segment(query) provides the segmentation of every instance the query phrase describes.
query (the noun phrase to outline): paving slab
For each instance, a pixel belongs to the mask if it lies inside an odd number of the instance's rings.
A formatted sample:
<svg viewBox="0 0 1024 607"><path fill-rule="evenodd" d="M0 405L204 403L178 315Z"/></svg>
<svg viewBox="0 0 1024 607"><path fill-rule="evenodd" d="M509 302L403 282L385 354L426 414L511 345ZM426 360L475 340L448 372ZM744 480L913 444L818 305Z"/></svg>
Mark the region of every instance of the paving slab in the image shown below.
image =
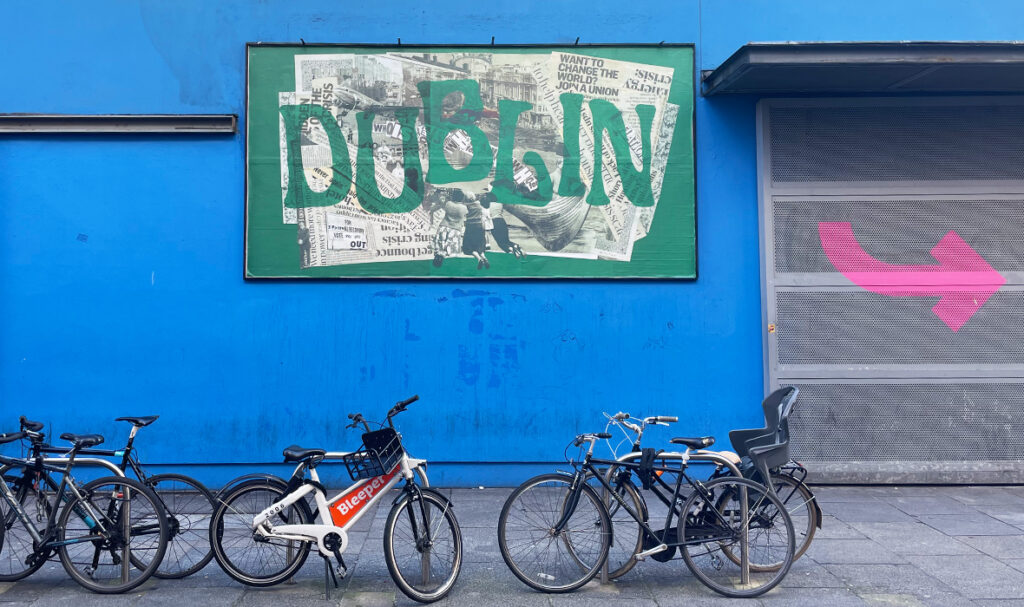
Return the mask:
<svg viewBox="0 0 1024 607"><path fill-rule="evenodd" d="M921 522L909 523L850 523L854 529L893 552L905 555L964 555L977 554L978 550L965 543L959 538L948 536Z"/></svg>
<svg viewBox="0 0 1024 607"><path fill-rule="evenodd" d="M894 506L906 514L915 516L931 514L972 514L978 512L974 507L951 497L931 495L927 496L915 496L897 495L890 498L882 498L882 500Z"/></svg>
<svg viewBox="0 0 1024 607"><path fill-rule="evenodd" d="M1004 523L1019 527L1024 526L1024 507L1019 508L1014 506L1000 505L979 505L975 507L977 511L988 515Z"/></svg>
<svg viewBox="0 0 1024 607"><path fill-rule="evenodd" d="M847 523L824 511L823 507L822 525L815 532L815 539L821 538L838 539L866 539L865 535Z"/></svg>
<svg viewBox="0 0 1024 607"><path fill-rule="evenodd" d="M957 487L949 488L946 494L954 499L970 505L1001 505L1014 506L1018 509L1024 509L1024 496L1003 487L977 486L973 487Z"/></svg>
<svg viewBox="0 0 1024 607"><path fill-rule="evenodd" d="M980 555L967 558L952 556L912 556L907 559L918 568L941 580L961 594L972 599L1016 599L1024 597L1024 574L987 555Z"/></svg>
<svg viewBox="0 0 1024 607"><path fill-rule="evenodd" d="M947 585L937 578L914 566L882 564L874 565L858 564L825 565L829 571L845 583L847 587L858 593L873 594L912 594L919 597L927 598L930 594L939 593L957 594L956 589Z"/></svg>
<svg viewBox="0 0 1024 607"><path fill-rule="evenodd" d="M823 538L813 540L805 555L821 564L851 563L874 564L884 563L891 564L898 564L906 562L904 558L887 549L877 542L870 539L828 539Z"/></svg>
<svg viewBox="0 0 1024 607"><path fill-rule="evenodd" d="M863 522L912 522L914 518L899 509L884 501L873 499L869 501L849 502L840 502L822 505L823 513L827 513L846 523Z"/></svg>
<svg viewBox="0 0 1024 607"><path fill-rule="evenodd" d="M789 572L780 584L780 588L835 588L844 587L843 582L830 573L827 568L810 557L805 555L792 564Z"/></svg>
<svg viewBox="0 0 1024 607"><path fill-rule="evenodd" d="M925 524L945 534L953 536L1005 535L1017 535L1024 534L1024 530L1002 522L994 518L979 512L971 515L925 515L918 518Z"/></svg>
<svg viewBox="0 0 1024 607"><path fill-rule="evenodd" d="M956 538L961 542L974 548L990 556L1002 559L1024 558L1024 535L1009 535L1007 536L963 536Z"/></svg>
<svg viewBox="0 0 1024 607"><path fill-rule="evenodd" d="M719 596L696 580L681 561L639 563L628 575L605 586L595 581L576 593L551 595L533 591L514 577L501 559L497 541L497 514L511 489L441 489L454 501L463 532L464 564L455 589L436 607L483 607L496 604L506 607L618 607L624 604L651 607L722 605L764 606L769 605L874 605L939 606L1019 604L1024 596L1024 508L1024 488L1014 487L814 487L824 513L823 528L818 530L808 553L794 565L779 586L760 598L737 600ZM51 562L30 578L16 583L0 583L0 604L88 607L166 605L177 607L292 605L372 607L417 605L396 589L385 564L381 548L384 522L391 506L388 498L361 520L345 555L351 573L325 601L323 561L314 549L292 582L265 589L248 588L232 580L214 562L197 574L183 580L150 580L131 593L114 597L91 594L70 580L58 562Z"/></svg>
<svg viewBox="0 0 1024 607"><path fill-rule="evenodd" d="M860 597L849 589L843 588L830 588L826 589L818 588L788 588L770 592L760 598L761 603L766 606L793 607L820 607L824 605L831 607L864 607L867 603ZM738 604L744 600L738 600L734 603Z"/></svg>

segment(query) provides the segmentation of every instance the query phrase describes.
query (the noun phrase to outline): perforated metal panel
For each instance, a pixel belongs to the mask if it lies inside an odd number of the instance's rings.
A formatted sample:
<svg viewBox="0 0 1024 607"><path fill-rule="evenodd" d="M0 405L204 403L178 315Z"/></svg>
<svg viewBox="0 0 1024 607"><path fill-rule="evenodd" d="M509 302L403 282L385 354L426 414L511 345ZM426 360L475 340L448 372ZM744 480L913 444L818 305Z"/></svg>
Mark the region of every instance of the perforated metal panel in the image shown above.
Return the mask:
<svg viewBox="0 0 1024 607"><path fill-rule="evenodd" d="M941 181L995 179L1024 179L1024 107L990 102L976 104L908 105L774 106L769 110L771 167L771 178L775 182L837 181Z"/></svg>
<svg viewBox="0 0 1024 607"><path fill-rule="evenodd" d="M1024 482L1024 100L1016 97L927 99L820 99L764 100L759 107L759 162L766 349L767 390L795 384L802 390L793 421L793 453L826 481ZM853 237L831 245L832 257L824 250L822 224L849 224ZM965 245L937 258L932 251L950 232ZM968 283L997 271L989 299ZM952 304L966 320L961 325L933 309L941 301Z"/></svg>
<svg viewBox="0 0 1024 607"><path fill-rule="evenodd" d="M954 382L937 384L863 383L796 383L800 390L799 406L794 412L791 426L801 429L792 438L791 453L798 459L813 461L910 461L930 459L941 452L942 459L968 461L977 459L1014 461L1024 459L1024 383L976 383ZM998 449L990 449L989 445L999 445Z"/></svg>

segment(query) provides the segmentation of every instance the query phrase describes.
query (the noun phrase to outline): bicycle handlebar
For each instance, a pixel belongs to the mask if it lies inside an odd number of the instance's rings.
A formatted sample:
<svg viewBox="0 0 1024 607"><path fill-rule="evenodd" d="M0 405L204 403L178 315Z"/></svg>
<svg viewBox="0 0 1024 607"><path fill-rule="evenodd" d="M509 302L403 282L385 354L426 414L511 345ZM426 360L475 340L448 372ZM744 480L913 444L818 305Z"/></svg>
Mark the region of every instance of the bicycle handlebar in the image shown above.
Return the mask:
<svg viewBox="0 0 1024 607"><path fill-rule="evenodd" d="M643 421L646 423L663 424L678 422L678 417L674 416L655 416L653 417L647 418Z"/></svg>
<svg viewBox="0 0 1024 607"><path fill-rule="evenodd" d="M370 429L367 421L363 417L361 413L350 413L348 416L349 419L353 420L351 424L347 425L346 428L357 428L360 423L362 423L366 431L370 433Z"/></svg>
<svg viewBox="0 0 1024 607"><path fill-rule="evenodd" d="M23 431L18 432L0 434L0 444L4 444L25 438L28 435Z"/></svg>
<svg viewBox="0 0 1024 607"><path fill-rule="evenodd" d="M44 428L44 423L30 420L28 420L25 416L21 416L19 421L22 429L37 432Z"/></svg>
<svg viewBox="0 0 1024 607"><path fill-rule="evenodd" d="M609 439L613 437L610 433L600 432L602 433L590 433L578 435L572 443L577 447L588 441L602 439Z"/></svg>
<svg viewBox="0 0 1024 607"><path fill-rule="evenodd" d="M408 405L419 400L419 395L413 395L412 397L398 402L389 411L387 415L388 424L392 427L391 418L400 413L406 410ZM350 413L348 416L349 419L353 420L351 424L347 425L346 428L357 428L361 422L368 433L371 431L368 423L361 413Z"/></svg>
<svg viewBox="0 0 1024 607"><path fill-rule="evenodd" d="M416 401L420 399L418 395L413 395L412 397L396 403L396 407L403 407L403 408Z"/></svg>

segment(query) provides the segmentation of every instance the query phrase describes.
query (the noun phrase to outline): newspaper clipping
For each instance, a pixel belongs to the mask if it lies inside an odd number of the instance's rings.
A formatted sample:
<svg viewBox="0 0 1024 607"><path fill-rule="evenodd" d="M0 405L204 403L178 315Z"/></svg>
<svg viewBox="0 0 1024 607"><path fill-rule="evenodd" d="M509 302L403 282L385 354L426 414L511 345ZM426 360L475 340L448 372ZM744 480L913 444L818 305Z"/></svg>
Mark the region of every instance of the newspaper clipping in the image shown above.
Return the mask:
<svg viewBox="0 0 1024 607"><path fill-rule="evenodd" d="M440 268L449 258L470 257L485 272L493 255L541 256L631 261L635 243L647 237L655 215L680 110L668 100L674 74L671 68L558 51L522 54L414 52L314 54L296 54L294 91L279 93L280 124L281 216L284 223L295 225L303 268L425 259Z"/></svg>

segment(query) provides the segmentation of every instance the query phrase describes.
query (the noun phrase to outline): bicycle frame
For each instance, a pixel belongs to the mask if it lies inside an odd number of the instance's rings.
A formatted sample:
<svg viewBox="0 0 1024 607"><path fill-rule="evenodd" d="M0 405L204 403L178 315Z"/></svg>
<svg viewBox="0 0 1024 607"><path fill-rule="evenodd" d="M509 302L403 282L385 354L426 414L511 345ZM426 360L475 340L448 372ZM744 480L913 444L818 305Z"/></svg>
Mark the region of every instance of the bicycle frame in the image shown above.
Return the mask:
<svg viewBox="0 0 1024 607"><path fill-rule="evenodd" d="M145 484L147 478L134 452L133 443L139 427L133 425L126 445L122 450L85 448L78 451L78 455L95 456L90 458L77 459L76 463L81 464L86 463L105 467L119 476L124 476L124 472L130 468L139 480ZM41 445L39 449L40 453L55 454L66 454L68 449L50 445ZM121 457L120 465L99 458L101 457ZM65 463L68 458L47 458L47 462Z"/></svg>
<svg viewBox="0 0 1024 607"><path fill-rule="evenodd" d="M599 472L596 465L614 465L628 469L632 472L640 469L640 463L593 458L589 452L583 462L572 462L576 470L571 488L571 492L562 516L554 528L555 533L560 533L565 527L574 511L583 490L582 486L589 474L594 476L617 503L626 512L634 519L644 532L653 537L657 537L657 533L643 520L643 516L631 508L627 502L616 492L614 488ZM692 480L685 472L687 454L683 453L680 458L681 464L678 469L664 466L651 466L653 472L670 472L678 475L671 502L658 493L660 499L670 506L663 534L670 529L673 516L682 514L675 505L680 498L683 480L706 498L710 497L699 483ZM689 541L684 538L677 538L677 542L668 543L664 541L659 545L649 550L638 553L635 558L642 559L672 547L700 544L715 541L724 541L736 539L731 533L720 537L703 537ZM716 510L712 510L725 530L730 528L727 520ZM668 484L658 477L658 482L667 488Z"/></svg>
<svg viewBox="0 0 1024 607"><path fill-rule="evenodd" d="M337 549L337 554L344 553L348 545L348 531L392 488L401 480L406 480L406 491L420 491L414 480L414 470L426 464L426 460L411 458L404 451L400 461L390 472L367 479L363 479L328 499L315 467L309 468L306 462L300 463L296 468L289 486L290 491L283 498L255 516L253 522L255 533L266 538L287 539L301 541L316 542L319 551L324 557L336 556L335 551L325 546L325 537L334 534L340 537L340 545ZM311 493L314 499L320 524L288 524L275 526L271 523L272 517ZM344 454L338 452L329 454L339 457ZM308 468L309 479L305 479L305 472Z"/></svg>
<svg viewBox="0 0 1024 607"><path fill-rule="evenodd" d="M82 496L75 485L70 473L75 459L73 453L66 466L62 467L52 465L42 462L37 458L33 461L12 458L0 455L0 464L4 467L16 467L23 470L23 479L36 483L45 479L47 485L56 491L54 505L60 504L69 500L69 494L80 499L87 511L79 514L91 529L98 528L101 534L94 534L70 540L54 541L53 537L57 531L56 518L60 509L55 506L48 513L45 531L41 534L31 521L6 482L0 482L0 494L28 531L36 546L36 554L66 545L105 539L103 535L108 532L103 525L101 516L97 514L86 500L82 500ZM46 472L57 472L63 476L58 486Z"/></svg>

